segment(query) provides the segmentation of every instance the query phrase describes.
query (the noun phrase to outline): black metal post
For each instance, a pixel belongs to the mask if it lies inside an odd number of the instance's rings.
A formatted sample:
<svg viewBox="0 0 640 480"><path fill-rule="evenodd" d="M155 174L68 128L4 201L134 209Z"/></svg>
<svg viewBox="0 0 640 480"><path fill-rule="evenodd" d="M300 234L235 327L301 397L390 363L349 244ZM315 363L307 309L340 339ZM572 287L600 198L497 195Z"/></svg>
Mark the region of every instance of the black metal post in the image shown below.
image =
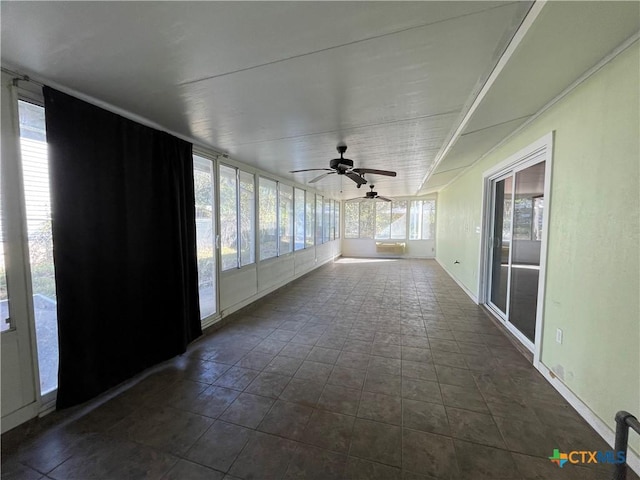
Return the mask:
<svg viewBox="0 0 640 480"><path fill-rule="evenodd" d="M636 432L640 434L640 423L637 418L628 412L624 411L618 411L615 417L616 424L615 445L615 453L623 451L626 459L628 442L629 427L633 428ZM617 464L616 463L614 476L613 480L626 480L627 466L626 462Z"/></svg>

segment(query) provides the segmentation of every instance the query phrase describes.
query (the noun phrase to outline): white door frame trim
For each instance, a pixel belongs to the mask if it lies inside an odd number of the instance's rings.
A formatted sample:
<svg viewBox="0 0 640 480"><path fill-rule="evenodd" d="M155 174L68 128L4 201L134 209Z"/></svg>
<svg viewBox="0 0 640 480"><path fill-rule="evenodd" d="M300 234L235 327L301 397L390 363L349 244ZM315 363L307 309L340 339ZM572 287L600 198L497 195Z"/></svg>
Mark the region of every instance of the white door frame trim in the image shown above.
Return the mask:
<svg viewBox="0 0 640 480"><path fill-rule="evenodd" d="M488 272L490 267L489 260L486 250L489 243L491 220L491 198L492 194L491 185L492 180L504 174L508 170L518 171L540 161L545 161L545 183L544 187L545 211L543 218L543 230L540 259L541 260L538 289L538 296L536 318L535 339L532 350L534 355L533 366L539 369L542 346L542 338L544 323L544 302L546 294L546 273L547 251L551 197L551 176L552 168L554 132L549 133L490 168L483 173L482 206L482 216L481 220L482 230L479 259L478 298L479 304L487 304ZM506 328L522 341L524 337L511 324L503 322ZM522 342L531 350L531 343Z"/></svg>

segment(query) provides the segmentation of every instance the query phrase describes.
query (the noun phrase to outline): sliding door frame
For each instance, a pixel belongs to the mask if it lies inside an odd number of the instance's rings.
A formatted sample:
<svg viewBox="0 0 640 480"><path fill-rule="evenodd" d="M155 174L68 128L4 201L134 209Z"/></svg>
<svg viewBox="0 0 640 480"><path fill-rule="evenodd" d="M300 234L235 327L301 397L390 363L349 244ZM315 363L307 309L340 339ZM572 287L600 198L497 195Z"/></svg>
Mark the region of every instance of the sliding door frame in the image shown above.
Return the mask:
<svg viewBox="0 0 640 480"><path fill-rule="evenodd" d="M220 163L218 155L198 146L194 146L192 150L192 156L197 156L211 162L212 168L212 191L213 206L212 219L214 231L213 242L213 255L216 263L214 271L215 281L215 295L216 309L214 313L200 318L201 328L204 329L216 323L221 319L220 290L221 275L222 271L221 259L220 236L220 220L219 207L220 203L219 167Z"/></svg>
<svg viewBox="0 0 640 480"><path fill-rule="evenodd" d="M510 178L512 181L512 187L511 198L513 202L513 190L515 186L514 171L500 173L491 177L488 185L490 197L488 206L489 210L487 237L487 267L486 304L501 321L506 322L509 314L511 299L509 293L509 287L511 279L511 268L507 269L505 308L504 312L501 311L499 306L492 302L490 288L493 284L493 274L494 250L493 246L495 241L495 220L496 198L496 187L498 182L505 181ZM508 262L509 268L512 261L512 244L511 241L509 245ZM512 226L513 224L513 207L509 219ZM503 223L504 221L504 209L503 211ZM507 198L503 198L503 204L505 199Z"/></svg>
<svg viewBox="0 0 640 480"><path fill-rule="evenodd" d="M545 201L540 258L540 268L537 297L535 340L533 344L509 322L497 315L496 316L505 327L528 348L533 352L533 365L538 369L542 348L542 339L544 328L544 303L545 297L547 250L549 227L549 220L551 213L551 192L553 149L553 132L551 132L502 161L483 173L482 206L482 232L480 244L478 290L478 303L486 305L493 314L493 308L489 307L490 300L491 254L489 250L493 233L493 184L496 179L504 178L510 171L513 176L515 190L515 173L540 162L545 161L544 197ZM512 247L510 249L509 256L511 265Z"/></svg>

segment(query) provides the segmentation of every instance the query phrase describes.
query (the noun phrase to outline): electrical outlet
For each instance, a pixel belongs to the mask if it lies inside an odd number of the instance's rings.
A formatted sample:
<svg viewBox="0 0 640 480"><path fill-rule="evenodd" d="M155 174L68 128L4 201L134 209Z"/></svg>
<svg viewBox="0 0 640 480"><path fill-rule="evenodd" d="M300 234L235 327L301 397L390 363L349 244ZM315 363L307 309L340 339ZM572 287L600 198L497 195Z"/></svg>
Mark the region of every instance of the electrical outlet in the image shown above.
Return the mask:
<svg viewBox="0 0 640 480"><path fill-rule="evenodd" d="M558 344L562 344L563 342L563 333L562 329L558 328L556 331L556 341Z"/></svg>

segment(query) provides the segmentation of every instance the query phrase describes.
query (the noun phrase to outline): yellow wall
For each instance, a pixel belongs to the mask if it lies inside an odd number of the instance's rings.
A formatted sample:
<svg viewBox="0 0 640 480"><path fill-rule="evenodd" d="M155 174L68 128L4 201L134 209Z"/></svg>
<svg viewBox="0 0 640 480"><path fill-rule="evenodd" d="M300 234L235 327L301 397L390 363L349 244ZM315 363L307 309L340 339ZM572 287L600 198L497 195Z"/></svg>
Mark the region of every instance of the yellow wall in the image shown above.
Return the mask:
<svg viewBox="0 0 640 480"><path fill-rule="evenodd" d="M440 193L438 206L437 259L472 293L477 295L480 235L475 230L481 223L482 178L484 172L551 131L555 132L551 186L546 288L541 361L561 378L565 385L602 420L613 429L615 411L625 409L640 417L640 245L639 241L640 195L639 46L636 42L523 130L474 166ZM556 328L564 330L563 345L555 342ZM632 438L632 447L639 452L640 442Z"/></svg>

